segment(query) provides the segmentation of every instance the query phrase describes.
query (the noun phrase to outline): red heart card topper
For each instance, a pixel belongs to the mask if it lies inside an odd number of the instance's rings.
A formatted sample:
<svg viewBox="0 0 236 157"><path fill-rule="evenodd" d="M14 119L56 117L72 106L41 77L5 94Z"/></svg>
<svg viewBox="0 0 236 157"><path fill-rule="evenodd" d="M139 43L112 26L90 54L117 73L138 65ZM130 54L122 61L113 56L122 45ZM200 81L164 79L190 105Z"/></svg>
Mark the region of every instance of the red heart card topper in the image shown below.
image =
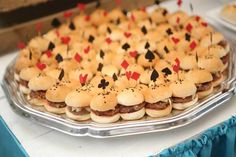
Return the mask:
<svg viewBox="0 0 236 157"><path fill-rule="evenodd" d="M65 19L66 18L67 19L71 17L73 14L71 11L65 11L63 15Z"/></svg>
<svg viewBox="0 0 236 157"><path fill-rule="evenodd" d="M131 57L136 58L138 53L137 51L130 51L129 54Z"/></svg>
<svg viewBox="0 0 236 157"><path fill-rule="evenodd" d="M124 36L127 38L131 37L132 33L128 32L126 32L125 31Z"/></svg>
<svg viewBox="0 0 236 157"><path fill-rule="evenodd" d="M192 41L189 46L191 50L194 50L195 49L197 45L195 41Z"/></svg>
<svg viewBox="0 0 236 157"><path fill-rule="evenodd" d="M86 4L82 3L79 3L78 2L77 7L79 10L80 12L81 10L81 12L85 10Z"/></svg>
<svg viewBox="0 0 236 157"><path fill-rule="evenodd" d="M88 54L90 50L90 46L89 46L85 48L84 51L85 54Z"/></svg>
<svg viewBox="0 0 236 157"><path fill-rule="evenodd" d="M191 32L193 27L189 22L187 26L186 25L186 30L189 32Z"/></svg>
<svg viewBox="0 0 236 157"><path fill-rule="evenodd" d="M179 8L180 8L182 4L182 0L177 0L177 4Z"/></svg>
<svg viewBox="0 0 236 157"><path fill-rule="evenodd" d="M65 37L61 37L61 42L64 44L68 45L70 41L71 40L69 36L63 36Z"/></svg>
<svg viewBox="0 0 236 157"><path fill-rule="evenodd" d="M128 68L129 64L126 60L123 60L123 63L122 61L121 65L125 70Z"/></svg>
<svg viewBox="0 0 236 157"><path fill-rule="evenodd" d="M130 80L132 73L131 71L126 71L125 76L126 74L127 79Z"/></svg>
<svg viewBox="0 0 236 157"><path fill-rule="evenodd" d="M24 42L19 42L17 45L18 49L24 49L26 46Z"/></svg>
<svg viewBox="0 0 236 157"><path fill-rule="evenodd" d="M180 68L180 62L178 58L177 59L176 57L175 62L177 64L173 65L173 69L177 74Z"/></svg>
<svg viewBox="0 0 236 157"><path fill-rule="evenodd" d="M46 64L38 62L36 65L38 69L42 70L41 71L45 69L46 68Z"/></svg>
<svg viewBox="0 0 236 157"><path fill-rule="evenodd" d="M139 79L140 75L139 73L135 72L133 72L131 76L132 79L137 81Z"/></svg>
<svg viewBox="0 0 236 157"><path fill-rule="evenodd" d="M205 27L209 26L208 25L208 23L204 22L202 22L201 25Z"/></svg>
<svg viewBox="0 0 236 157"><path fill-rule="evenodd" d="M174 43L177 44L179 43L177 42L181 41L177 38L173 37L171 38Z"/></svg>
<svg viewBox="0 0 236 157"><path fill-rule="evenodd" d="M76 53L74 57L74 58L77 62L81 62L81 58L82 59L80 55L77 53Z"/></svg>
<svg viewBox="0 0 236 157"><path fill-rule="evenodd" d="M199 22L201 18L201 17L197 15L195 18L196 21Z"/></svg>
<svg viewBox="0 0 236 157"><path fill-rule="evenodd" d="M79 78L81 85L84 85L86 82L88 74L83 75L81 74L80 73Z"/></svg>
<svg viewBox="0 0 236 157"><path fill-rule="evenodd" d="M111 37L110 39L109 37L105 39L106 42L109 46L112 42Z"/></svg>

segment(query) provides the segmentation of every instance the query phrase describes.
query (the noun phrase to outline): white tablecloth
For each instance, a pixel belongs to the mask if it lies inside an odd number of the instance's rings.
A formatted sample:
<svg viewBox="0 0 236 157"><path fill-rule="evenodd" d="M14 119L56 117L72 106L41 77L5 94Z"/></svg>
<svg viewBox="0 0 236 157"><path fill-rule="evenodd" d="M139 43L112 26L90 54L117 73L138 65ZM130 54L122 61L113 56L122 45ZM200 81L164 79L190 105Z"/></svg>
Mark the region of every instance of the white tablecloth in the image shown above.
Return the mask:
<svg viewBox="0 0 236 157"><path fill-rule="evenodd" d="M31 157L50 157L55 156L60 157L69 156L67 157L90 156L101 156L105 157L109 156L116 157L124 156L138 157L151 155L191 137L212 126L229 118L236 113L236 98L232 98L231 100L195 122L184 127L169 131L139 135L115 138L107 139L96 139L88 137L72 137L45 127L40 126L17 115L12 111L3 93L2 89L0 89L0 114L6 122L9 127L19 140ZM194 7L194 12L202 16L205 16L205 12L213 8L221 5L221 3L215 0L191 0ZM0 57L0 76L2 77L4 70L7 65L16 55L16 52L11 54L5 55ZM164 4L169 10L177 10L176 1L171 1ZM184 0L183 4L183 9L190 12L188 0ZM228 30L229 34L235 35L235 33Z"/></svg>

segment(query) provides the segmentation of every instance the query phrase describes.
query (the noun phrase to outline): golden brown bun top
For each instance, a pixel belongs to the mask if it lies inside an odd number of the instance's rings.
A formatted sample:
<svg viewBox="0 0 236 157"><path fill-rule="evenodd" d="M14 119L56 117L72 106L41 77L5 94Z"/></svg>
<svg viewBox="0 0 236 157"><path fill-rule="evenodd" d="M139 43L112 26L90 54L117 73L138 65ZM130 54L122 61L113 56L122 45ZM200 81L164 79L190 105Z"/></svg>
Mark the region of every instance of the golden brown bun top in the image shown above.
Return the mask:
<svg viewBox="0 0 236 157"><path fill-rule="evenodd" d="M182 80L180 81L176 81L172 83L171 83L170 87L172 90L172 92L173 96L183 98L196 94L197 89L193 82L186 80Z"/></svg>
<svg viewBox="0 0 236 157"><path fill-rule="evenodd" d="M167 86L163 86L164 85L160 86L151 86L146 90L145 95L145 101L149 103L154 103L170 98L172 95L172 90Z"/></svg>
<svg viewBox="0 0 236 157"><path fill-rule="evenodd" d="M144 99L144 97L142 93L142 92L135 88L127 88L123 90L117 95L118 103L125 106L130 106L137 105L143 103Z"/></svg>
<svg viewBox="0 0 236 157"><path fill-rule="evenodd" d="M194 82L196 84L209 82L213 80L213 78L210 72L206 70L200 69L194 69L196 70L192 70L187 73L185 77L190 81Z"/></svg>
<svg viewBox="0 0 236 157"><path fill-rule="evenodd" d="M54 78L41 74L43 75L39 75L31 79L30 80L28 84L30 90L37 91L42 90L44 91L52 87L54 83L55 85L56 81Z"/></svg>
<svg viewBox="0 0 236 157"><path fill-rule="evenodd" d="M52 87L46 91L46 98L48 101L55 102L64 102L66 97L69 92L71 92L71 88L70 88L65 85L58 83L57 83L52 86L54 87Z"/></svg>
<svg viewBox="0 0 236 157"><path fill-rule="evenodd" d="M220 72L223 68L224 65L223 64L221 60L221 59L214 57L210 57L206 58L207 57L203 58L199 58L198 63L198 67L202 69L208 70L210 72Z"/></svg>
<svg viewBox="0 0 236 157"><path fill-rule="evenodd" d="M40 74L40 70L38 68L34 67L25 67L27 68L22 69L19 76L20 76L20 79L27 81L28 81L32 78L38 76Z"/></svg>
<svg viewBox="0 0 236 157"><path fill-rule="evenodd" d="M106 111L115 109L115 108L117 105L117 99L115 94L111 93L101 93L99 94L94 96L91 101L90 106L91 109L98 111Z"/></svg>
<svg viewBox="0 0 236 157"><path fill-rule="evenodd" d="M92 98L91 94L89 94L89 92L85 90L77 89L73 91L68 94L67 95L65 99L65 103L69 106L76 107L85 107L89 106Z"/></svg>

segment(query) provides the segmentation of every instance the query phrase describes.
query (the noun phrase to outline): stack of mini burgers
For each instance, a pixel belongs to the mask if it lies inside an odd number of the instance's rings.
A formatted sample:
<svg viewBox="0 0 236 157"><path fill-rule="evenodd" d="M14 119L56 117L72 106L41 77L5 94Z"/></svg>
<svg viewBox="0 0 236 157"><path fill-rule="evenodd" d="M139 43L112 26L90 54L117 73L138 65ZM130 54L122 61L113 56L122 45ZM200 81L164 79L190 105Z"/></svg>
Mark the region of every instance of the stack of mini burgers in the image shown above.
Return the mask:
<svg viewBox="0 0 236 157"><path fill-rule="evenodd" d="M227 71L229 63L230 53L229 45L221 33L217 32L199 16L189 15L182 11L170 13L165 8L157 7L153 12L149 13L144 9L136 9L129 12L116 8L109 12L98 7L95 11L88 15L81 10L79 15L70 20L67 15L67 22L63 24L57 19L53 19L52 23L53 29L46 34L33 38L26 47L21 47L15 66L15 79L19 84L19 90L24 94L32 105L41 106L48 112L54 114L65 114L68 119L79 121L91 120L100 123L113 123L119 120L136 120L147 116L158 118L171 115L172 110L184 110L196 104L198 100L207 97L213 93L215 87L219 86L227 77Z"/></svg>

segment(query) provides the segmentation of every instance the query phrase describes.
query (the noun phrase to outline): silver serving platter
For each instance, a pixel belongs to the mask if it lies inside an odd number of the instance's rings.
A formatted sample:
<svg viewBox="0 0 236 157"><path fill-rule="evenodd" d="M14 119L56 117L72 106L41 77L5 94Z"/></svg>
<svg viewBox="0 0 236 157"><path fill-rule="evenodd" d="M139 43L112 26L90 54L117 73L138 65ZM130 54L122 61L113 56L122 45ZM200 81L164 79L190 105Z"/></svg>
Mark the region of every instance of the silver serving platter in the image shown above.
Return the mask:
<svg viewBox="0 0 236 157"><path fill-rule="evenodd" d="M121 120L115 123L109 124L99 124L90 120L83 122L79 122L68 119L65 115L56 115L48 112L42 107L35 107L29 104L25 97L19 90L18 83L14 79L14 72L13 68L15 60L12 61L8 66L5 72L4 77L2 82L2 86L9 102L14 111L18 114L42 125L59 131L73 136L89 136L97 138L104 138L122 136L130 135L164 131L173 129L189 124L203 116L230 99L235 93L236 73L236 67L235 63L236 55L235 46L231 42L230 60L228 72L228 78L223 82L219 88L215 89L214 93L206 98L201 100L193 106L183 111L179 111L173 110L171 114L167 117L159 118L151 118L147 116L139 120L133 121L123 121Z"/></svg>

